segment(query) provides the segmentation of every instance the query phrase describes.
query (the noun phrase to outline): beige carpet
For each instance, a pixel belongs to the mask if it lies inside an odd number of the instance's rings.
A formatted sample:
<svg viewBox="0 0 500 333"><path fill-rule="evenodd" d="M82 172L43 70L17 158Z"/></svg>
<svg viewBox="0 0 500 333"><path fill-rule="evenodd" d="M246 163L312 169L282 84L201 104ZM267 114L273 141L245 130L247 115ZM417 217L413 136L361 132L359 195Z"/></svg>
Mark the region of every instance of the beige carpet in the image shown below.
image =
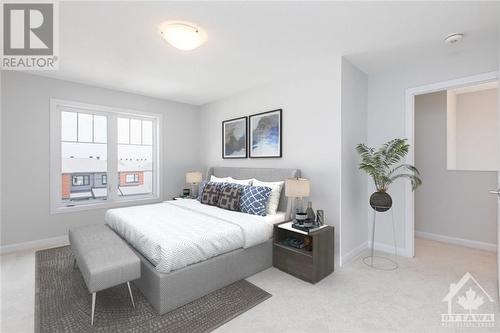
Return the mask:
<svg viewBox="0 0 500 333"><path fill-rule="evenodd" d="M311 285L273 268L260 273L247 280L272 294L271 298L220 327L215 332L354 332L454 332L454 330L440 327L440 314L446 311L446 304L442 302L451 282L457 282L467 270L473 274L492 296L496 295L497 268L496 253L487 252L425 240L418 239L416 243L416 259L399 258L400 269L392 272L374 271L364 265L359 259L352 262L317 284ZM34 286L34 251L2 256L2 309L1 332L33 332ZM482 332L500 331L498 324L496 329L464 330ZM497 310L498 315L498 302L495 298Z"/></svg>

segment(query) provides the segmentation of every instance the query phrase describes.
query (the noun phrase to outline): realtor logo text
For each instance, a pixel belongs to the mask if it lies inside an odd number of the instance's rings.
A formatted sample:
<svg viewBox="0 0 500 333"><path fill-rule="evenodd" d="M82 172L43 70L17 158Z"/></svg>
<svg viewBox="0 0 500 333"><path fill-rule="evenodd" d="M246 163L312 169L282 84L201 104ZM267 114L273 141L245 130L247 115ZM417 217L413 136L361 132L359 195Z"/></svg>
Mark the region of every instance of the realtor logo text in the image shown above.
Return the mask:
<svg viewBox="0 0 500 333"><path fill-rule="evenodd" d="M4 3L2 5L3 31L3 44L1 68L5 70L51 70L58 69L58 40L57 3L53 2L35 3Z"/></svg>

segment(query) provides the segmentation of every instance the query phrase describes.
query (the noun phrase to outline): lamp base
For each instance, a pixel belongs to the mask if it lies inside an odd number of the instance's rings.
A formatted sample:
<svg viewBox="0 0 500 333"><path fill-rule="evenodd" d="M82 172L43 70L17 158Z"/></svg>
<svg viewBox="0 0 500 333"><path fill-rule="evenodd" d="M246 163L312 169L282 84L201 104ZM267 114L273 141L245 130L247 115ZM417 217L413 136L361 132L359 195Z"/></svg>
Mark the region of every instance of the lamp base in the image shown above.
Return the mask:
<svg viewBox="0 0 500 333"><path fill-rule="evenodd" d="M191 184L191 187L190 191L191 189L190 197L193 198L193 199L198 197L198 184L194 183Z"/></svg>

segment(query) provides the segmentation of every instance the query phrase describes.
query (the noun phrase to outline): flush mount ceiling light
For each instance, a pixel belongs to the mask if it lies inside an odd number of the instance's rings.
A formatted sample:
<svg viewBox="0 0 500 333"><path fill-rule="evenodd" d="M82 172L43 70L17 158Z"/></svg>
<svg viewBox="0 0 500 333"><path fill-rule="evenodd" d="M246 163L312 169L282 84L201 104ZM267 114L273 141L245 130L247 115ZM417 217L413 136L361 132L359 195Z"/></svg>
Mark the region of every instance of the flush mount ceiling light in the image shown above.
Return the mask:
<svg viewBox="0 0 500 333"><path fill-rule="evenodd" d="M206 35L204 31L200 28L190 23L181 21L168 21L160 24L158 28L160 33L167 42L176 48L182 50L192 50L198 47L204 43L206 39Z"/></svg>
<svg viewBox="0 0 500 333"><path fill-rule="evenodd" d="M463 33L454 33L445 37L444 40L445 43L450 45L459 43L462 39L463 39L464 35Z"/></svg>

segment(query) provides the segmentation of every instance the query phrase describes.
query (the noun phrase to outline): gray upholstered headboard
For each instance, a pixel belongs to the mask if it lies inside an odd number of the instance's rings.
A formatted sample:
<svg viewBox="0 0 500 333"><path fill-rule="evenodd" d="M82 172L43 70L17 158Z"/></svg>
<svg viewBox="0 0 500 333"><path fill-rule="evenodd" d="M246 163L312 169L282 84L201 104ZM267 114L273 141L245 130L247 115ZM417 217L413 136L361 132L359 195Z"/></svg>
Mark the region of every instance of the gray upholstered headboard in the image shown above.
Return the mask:
<svg viewBox="0 0 500 333"><path fill-rule="evenodd" d="M283 181L288 178L293 178L300 177L300 169L274 168L257 168L235 167L211 167L207 170L206 179L209 180L211 175L218 177L231 177L237 179L244 179L255 178L262 181ZM285 191L283 186L278 210L286 212L288 211L287 200L285 196Z"/></svg>

